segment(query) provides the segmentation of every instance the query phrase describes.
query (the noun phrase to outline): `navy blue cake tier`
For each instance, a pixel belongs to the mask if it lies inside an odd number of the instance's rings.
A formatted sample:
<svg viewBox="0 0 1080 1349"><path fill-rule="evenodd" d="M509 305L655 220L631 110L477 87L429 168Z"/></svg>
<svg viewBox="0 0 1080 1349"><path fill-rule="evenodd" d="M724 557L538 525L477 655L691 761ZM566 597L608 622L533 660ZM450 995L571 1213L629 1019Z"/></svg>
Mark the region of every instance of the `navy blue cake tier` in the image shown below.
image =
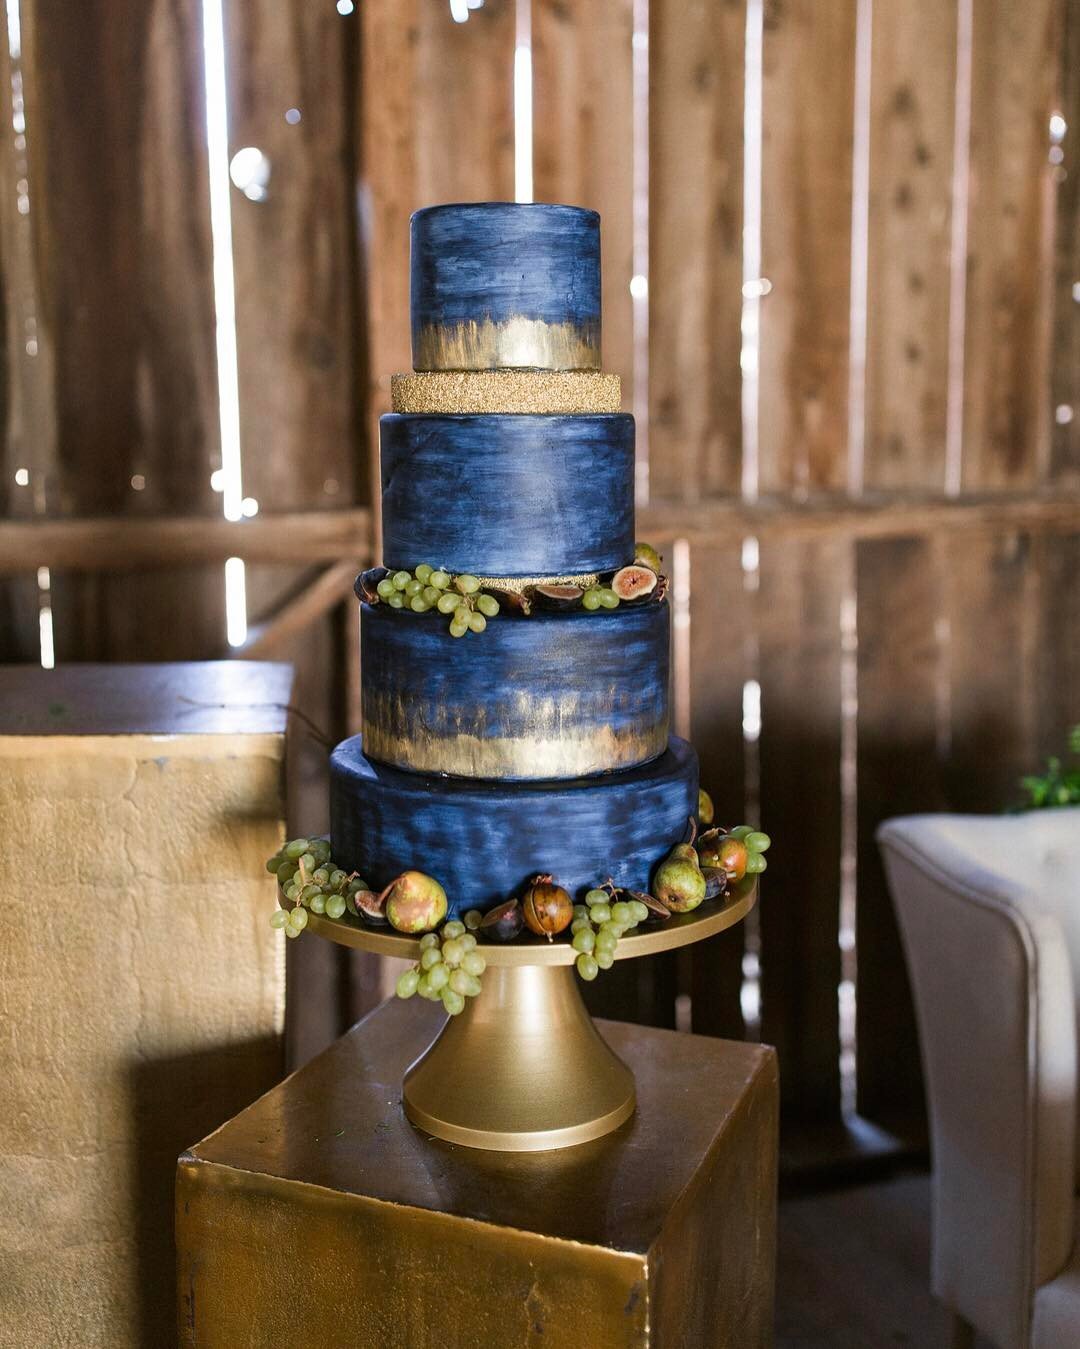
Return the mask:
<svg viewBox="0 0 1080 1349"><path fill-rule="evenodd" d="M666 603L647 601L610 610L534 613L530 618L500 615L489 621L485 632L454 638L443 615L362 604L362 726L368 754L381 762L415 771L494 779L567 779L632 768L662 754L668 739L669 611Z"/></svg>
<svg viewBox="0 0 1080 1349"><path fill-rule="evenodd" d="M411 221L411 304L413 367L416 371L511 369L575 370L599 368L601 327L599 214L568 205L496 203L439 205L415 212Z"/></svg>
<svg viewBox="0 0 1080 1349"><path fill-rule="evenodd" d="M683 836L688 818L697 808L698 770L696 755L687 743L673 737L666 752L648 765L605 778L516 785L411 774L366 759L358 736L338 744L331 757L331 837L333 856L341 866L358 871L373 887L381 888L404 870L418 869L436 877L446 889L452 917L475 907L484 910L520 892L524 883L536 873L550 873L575 896L611 875L619 885L646 890L653 869Z"/></svg>
<svg viewBox="0 0 1080 1349"><path fill-rule="evenodd" d="M387 567L410 569L425 561L453 572L493 576L546 576L584 574L625 566L634 556L634 422L629 415L554 416L550 415L387 415L381 418L383 554Z"/></svg>

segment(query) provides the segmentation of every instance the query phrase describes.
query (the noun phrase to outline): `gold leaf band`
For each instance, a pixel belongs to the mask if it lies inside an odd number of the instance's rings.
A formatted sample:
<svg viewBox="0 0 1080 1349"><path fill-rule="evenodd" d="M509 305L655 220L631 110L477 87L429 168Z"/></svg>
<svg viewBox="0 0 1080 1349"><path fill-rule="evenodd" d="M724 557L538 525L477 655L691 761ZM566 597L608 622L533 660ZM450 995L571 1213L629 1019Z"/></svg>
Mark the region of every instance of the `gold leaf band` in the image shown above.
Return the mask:
<svg viewBox="0 0 1080 1349"><path fill-rule="evenodd" d="M619 413L621 403L621 381L618 375L595 371L437 371L392 375L391 380L391 402L394 413L419 414L538 414L561 415Z"/></svg>

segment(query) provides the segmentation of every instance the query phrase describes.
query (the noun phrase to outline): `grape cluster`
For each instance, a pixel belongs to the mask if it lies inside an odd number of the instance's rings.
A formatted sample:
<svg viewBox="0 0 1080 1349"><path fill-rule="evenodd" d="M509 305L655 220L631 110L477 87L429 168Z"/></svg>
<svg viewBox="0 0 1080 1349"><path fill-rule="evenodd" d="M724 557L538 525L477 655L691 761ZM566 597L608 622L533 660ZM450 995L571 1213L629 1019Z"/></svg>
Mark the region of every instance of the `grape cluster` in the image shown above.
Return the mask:
<svg viewBox="0 0 1080 1349"><path fill-rule="evenodd" d="M308 911L337 920L344 915L350 897L359 891L368 889L367 883L354 873L347 873L332 861L329 841L319 838L299 838L287 842L266 864L266 869L277 878L280 907L271 914L270 923L274 929L283 929L287 937L296 938L308 924Z"/></svg>
<svg viewBox="0 0 1080 1349"><path fill-rule="evenodd" d="M433 609L450 617L449 632L456 637L464 636L467 632L480 633L486 628L488 618L494 618L500 611L499 602L494 596L480 592L480 579L470 574L453 575L422 562L413 572L401 570L388 574L379 582L375 591L391 608L400 609L407 607L419 614Z"/></svg>
<svg viewBox="0 0 1080 1349"><path fill-rule="evenodd" d="M574 916L571 926L571 945L578 954L575 963L578 974L587 982L595 979L599 971L609 969L614 961L614 955L620 938L649 916L649 909L638 899L618 900L616 888L609 882L606 888L596 887L586 892L585 903L574 906Z"/></svg>
<svg viewBox="0 0 1080 1349"><path fill-rule="evenodd" d="M583 608L590 611L595 611L601 608L608 609L614 609L620 606L619 596L610 587L597 584L586 589L581 600Z"/></svg>
<svg viewBox="0 0 1080 1349"><path fill-rule="evenodd" d="M453 1017L464 1010L466 998L477 996L481 990L481 977L486 968L486 961L477 947L477 939L462 921L450 920L439 931L425 934L420 940L420 961L399 977L396 986L397 996L404 999L417 994L432 1001L441 1001L447 1013Z"/></svg>
<svg viewBox="0 0 1080 1349"><path fill-rule="evenodd" d="M769 835L748 825L740 825L730 831L729 837L741 842L746 850L744 874L752 875L764 873L768 864L764 854L772 844Z"/></svg>

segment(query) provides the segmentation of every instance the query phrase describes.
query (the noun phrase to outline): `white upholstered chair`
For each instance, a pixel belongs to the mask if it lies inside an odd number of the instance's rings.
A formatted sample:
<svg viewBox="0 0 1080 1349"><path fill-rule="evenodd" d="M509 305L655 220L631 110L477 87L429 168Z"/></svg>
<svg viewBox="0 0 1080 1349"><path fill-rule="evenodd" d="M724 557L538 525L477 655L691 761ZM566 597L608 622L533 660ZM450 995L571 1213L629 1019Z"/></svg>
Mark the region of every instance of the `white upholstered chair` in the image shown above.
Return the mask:
<svg viewBox="0 0 1080 1349"><path fill-rule="evenodd" d="M930 815L889 820L878 832L914 990L929 1099L934 1172L932 1281L934 1292L955 1313L958 1344L975 1328L1001 1349L1080 1349L1080 1212L1077 1208L1078 1000L1080 989L1080 807L1001 817Z"/></svg>

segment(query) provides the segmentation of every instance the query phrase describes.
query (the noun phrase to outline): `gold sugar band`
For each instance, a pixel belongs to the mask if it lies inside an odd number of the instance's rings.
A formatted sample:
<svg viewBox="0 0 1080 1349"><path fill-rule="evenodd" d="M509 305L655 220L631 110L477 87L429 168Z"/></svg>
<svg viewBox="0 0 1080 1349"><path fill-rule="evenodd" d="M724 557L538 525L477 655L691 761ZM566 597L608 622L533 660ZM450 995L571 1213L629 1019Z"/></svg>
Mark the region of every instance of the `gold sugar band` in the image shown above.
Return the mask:
<svg viewBox="0 0 1080 1349"><path fill-rule="evenodd" d="M522 594L528 589L538 586L576 586L584 590L599 584L599 573L593 573L556 576L528 577L479 577L482 588L495 592Z"/></svg>
<svg viewBox="0 0 1080 1349"><path fill-rule="evenodd" d="M416 371L482 371L499 369L565 371L594 370L600 367L600 324L550 323L543 320L518 316L499 322L489 318L447 326L427 325L414 334L413 364Z"/></svg>
<svg viewBox="0 0 1080 1349"><path fill-rule="evenodd" d="M395 413L418 414L541 414L558 415L619 413L621 404L621 381L618 375L595 371L435 371L392 375L391 380L392 409Z"/></svg>

